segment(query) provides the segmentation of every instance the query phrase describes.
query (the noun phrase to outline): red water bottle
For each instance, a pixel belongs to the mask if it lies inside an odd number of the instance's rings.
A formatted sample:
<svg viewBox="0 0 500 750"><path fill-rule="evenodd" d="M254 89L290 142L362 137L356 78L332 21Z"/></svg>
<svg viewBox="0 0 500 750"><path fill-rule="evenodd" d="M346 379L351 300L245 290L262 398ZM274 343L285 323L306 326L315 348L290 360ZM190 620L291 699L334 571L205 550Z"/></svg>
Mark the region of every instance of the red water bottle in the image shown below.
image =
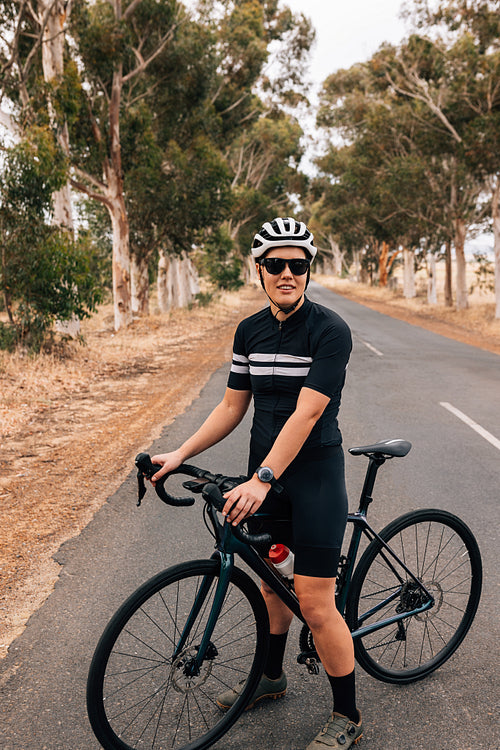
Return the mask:
<svg viewBox="0 0 500 750"><path fill-rule="evenodd" d="M293 580L294 554L289 548L282 544L273 544L270 549L269 554L269 558L279 573L290 580Z"/></svg>

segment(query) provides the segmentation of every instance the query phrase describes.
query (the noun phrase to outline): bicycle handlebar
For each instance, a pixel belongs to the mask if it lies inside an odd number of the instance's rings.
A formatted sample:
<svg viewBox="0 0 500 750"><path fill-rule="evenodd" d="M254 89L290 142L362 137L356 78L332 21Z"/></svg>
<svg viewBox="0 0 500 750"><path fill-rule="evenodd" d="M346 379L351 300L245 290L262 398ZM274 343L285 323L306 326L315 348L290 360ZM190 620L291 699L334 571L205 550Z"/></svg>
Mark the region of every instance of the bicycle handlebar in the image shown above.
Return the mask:
<svg viewBox="0 0 500 750"><path fill-rule="evenodd" d="M176 473L190 473L184 469L197 468L186 465L181 465L178 469L166 474L155 483L155 491L162 501L169 505L177 507L186 506L192 506L196 500L191 497L174 497L165 491L164 484L167 478ZM140 505L146 491L144 480L145 475L149 480L156 472L160 470L161 466L157 464L153 464L148 453L139 453L134 460L138 470L137 476L138 480L138 505ZM194 473L189 475L196 476Z"/></svg>
<svg viewBox="0 0 500 750"><path fill-rule="evenodd" d="M174 474L183 474L198 479L204 479L207 483L199 485L200 489L196 489L195 483L186 483L186 487L194 491L201 491L204 498L220 512L226 503L222 493L231 489L239 483L245 481L246 477L241 476L237 478L229 477L219 474L215 475L210 472L188 464L181 464L178 468L166 474L155 483L155 490L160 499L166 504L176 507L192 506L196 500L192 497L176 497L166 492L164 485L166 480ZM148 453L139 453L134 460L138 470L137 474L138 482L138 507L146 492L144 476L150 479L161 467L157 464L153 464ZM268 533L256 534L247 533L239 524L231 527L234 536L243 543L257 546L262 545L270 545L273 541Z"/></svg>

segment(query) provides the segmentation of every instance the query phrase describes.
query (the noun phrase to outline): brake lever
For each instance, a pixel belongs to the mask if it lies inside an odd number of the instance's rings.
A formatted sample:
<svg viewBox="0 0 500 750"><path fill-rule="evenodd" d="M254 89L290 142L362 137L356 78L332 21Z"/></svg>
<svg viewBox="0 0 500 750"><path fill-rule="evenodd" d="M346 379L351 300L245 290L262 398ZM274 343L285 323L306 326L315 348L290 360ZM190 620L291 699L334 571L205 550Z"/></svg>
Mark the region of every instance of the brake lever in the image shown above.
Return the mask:
<svg viewBox="0 0 500 750"><path fill-rule="evenodd" d="M137 504L139 507L146 491L144 476L150 479L162 466L158 464L153 464L148 453L139 453L134 460L138 470L137 476L138 480L138 500ZM190 506L194 504L195 499L191 497L176 498L170 495L164 490L164 483L171 474L166 474L155 483L155 490L160 499L167 504L175 507Z"/></svg>

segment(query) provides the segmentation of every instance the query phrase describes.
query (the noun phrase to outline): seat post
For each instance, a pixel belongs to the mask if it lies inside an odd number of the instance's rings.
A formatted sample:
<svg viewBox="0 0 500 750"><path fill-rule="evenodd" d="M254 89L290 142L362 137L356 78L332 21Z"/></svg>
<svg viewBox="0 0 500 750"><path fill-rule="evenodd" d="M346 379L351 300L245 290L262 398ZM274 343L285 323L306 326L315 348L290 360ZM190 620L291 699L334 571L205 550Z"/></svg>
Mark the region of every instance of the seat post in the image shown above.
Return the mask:
<svg viewBox="0 0 500 750"><path fill-rule="evenodd" d="M369 461L359 502L359 511L365 515L369 504L373 501L372 494L375 481L379 467L385 462L386 458L378 456L369 455Z"/></svg>

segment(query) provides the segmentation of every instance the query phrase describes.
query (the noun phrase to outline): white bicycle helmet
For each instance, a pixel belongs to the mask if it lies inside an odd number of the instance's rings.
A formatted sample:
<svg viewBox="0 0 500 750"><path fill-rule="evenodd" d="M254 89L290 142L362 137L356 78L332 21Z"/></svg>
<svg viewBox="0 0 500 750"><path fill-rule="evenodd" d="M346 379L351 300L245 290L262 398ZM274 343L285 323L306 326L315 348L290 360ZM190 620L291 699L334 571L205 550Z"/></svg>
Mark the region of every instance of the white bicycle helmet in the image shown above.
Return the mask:
<svg viewBox="0 0 500 750"><path fill-rule="evenodd" d="M275 247L290 246L296 246L304 248L313 261L318 249L314 246L313 235L303 222L299 222L289 216L288 218L277 218L264 224L254 238L252 246L252 256L257 260L263 256L267 251Z"/></svg>

